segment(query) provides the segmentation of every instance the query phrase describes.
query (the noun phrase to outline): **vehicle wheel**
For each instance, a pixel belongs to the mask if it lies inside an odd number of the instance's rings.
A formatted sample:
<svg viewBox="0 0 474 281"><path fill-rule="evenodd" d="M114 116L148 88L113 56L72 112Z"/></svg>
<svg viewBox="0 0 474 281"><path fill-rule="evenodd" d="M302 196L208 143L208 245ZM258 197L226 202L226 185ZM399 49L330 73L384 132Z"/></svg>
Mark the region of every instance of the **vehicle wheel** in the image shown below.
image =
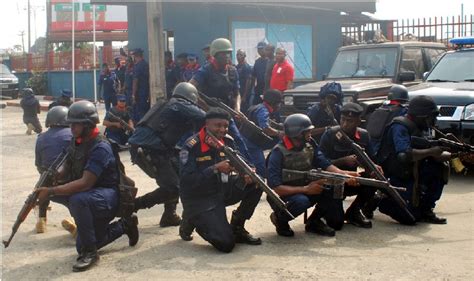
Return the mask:
<svg viewBox="0 0 474 281"><path fill-rule="evenodd" d="M17 91L12 94L12 99L18 99L19 95L19 92Z"/></svg>

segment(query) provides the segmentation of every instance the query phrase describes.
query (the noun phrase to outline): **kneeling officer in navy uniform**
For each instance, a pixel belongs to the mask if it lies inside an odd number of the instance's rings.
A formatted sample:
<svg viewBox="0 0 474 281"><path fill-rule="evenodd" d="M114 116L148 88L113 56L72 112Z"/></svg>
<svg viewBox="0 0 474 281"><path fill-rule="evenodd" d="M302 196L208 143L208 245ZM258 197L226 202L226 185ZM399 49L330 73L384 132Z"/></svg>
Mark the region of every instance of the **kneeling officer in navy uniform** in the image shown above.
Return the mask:
<svg viewBox="0 0 474 281"><path fill-rule="evenodd" d="M407 116L396 117L386 130L377 157L392 185L405 187L407 191L399 193L406 201L415 219L410 218L389 198L383 199L379 205L379 211L404 224L412 225L418 221L437 224L446 224L448 220L439 217L432 211L440 198L447 179L442 179L444 163L451 158L451 154L438 146L428 147L418 147L412 143L413 137L422 137L424 132L434 125L439 112L436 104L430 96L419 96L412 99L409 104Z"/></svg>
<svg viewBox="0 0 474 281"><path fill-rule="evenodd" d="M248 176L236 175L232 173L233 169L223 152L218 151L215 144L207 136L208 130L227 146L235 150L235 145L232 138L227 134L231 117L226 111L218 108L211 108L206 114L206 123L199 133L187 140L186 144L180 153L180 195L182 202L185 216L180 228L180 234L183 240L192 240L191 231L195 228L198 234L220 251L225 252L231 252L237 242L253 245L261 245L261 240L250 235L244 228L245 221L251 218L262 194L261 189L257 189ZM241 202L238 208L233 212L230 224L227 219L226 212L226 206L232 205Z"/></svg>
<svg viewBox="0 0 474 281"><path fill-rule="evenodd" d="M99 122L98 114L94 104L88 101L79 101L71 105L68 113L67 120L70 124L73 137L69 150L70 154L63 167L59 172L59 178L64 179L67 183L50 188L40 187L38 196L40 204L49 198L53 201L64 205L68 208L77 225L76 249L79 254L76 262L73 266L73 271L85 271L98 261L99 257L97 249L101 248L123 235L127 234L130 246L135 246L139 237L137 226L138 220L134 214L127 220L123 219L110 223L115 218L119 205L119 194L118 190L119 178L118 166L110 145L100 133L96 126Z"/></svg>

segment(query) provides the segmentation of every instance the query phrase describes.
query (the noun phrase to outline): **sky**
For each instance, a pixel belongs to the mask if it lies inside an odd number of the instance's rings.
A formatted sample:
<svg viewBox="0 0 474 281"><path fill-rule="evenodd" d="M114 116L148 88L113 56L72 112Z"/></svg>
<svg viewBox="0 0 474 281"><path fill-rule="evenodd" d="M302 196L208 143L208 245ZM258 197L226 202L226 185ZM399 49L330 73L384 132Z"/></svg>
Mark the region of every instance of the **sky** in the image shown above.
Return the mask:
<svg viewBox="0 0 474 281"><path fill-rule="evenodd" d="M474 14L474 1L469 0L377 0L377 11L374 15L378 18L383 19L408 19L435 16L456 16L461 14L461 3L464 3L464 14ZM24 44L27 45L27 32L28 28L27 19L27 0L4 0L1 5L0 16L0 48L10 48L17 44L22 44L20 33L24 30ZM36 37L44 36L46 31L46 14L45 7L46 0L30 0L32 8L31 19L31 44L33 45Z"/></svg>

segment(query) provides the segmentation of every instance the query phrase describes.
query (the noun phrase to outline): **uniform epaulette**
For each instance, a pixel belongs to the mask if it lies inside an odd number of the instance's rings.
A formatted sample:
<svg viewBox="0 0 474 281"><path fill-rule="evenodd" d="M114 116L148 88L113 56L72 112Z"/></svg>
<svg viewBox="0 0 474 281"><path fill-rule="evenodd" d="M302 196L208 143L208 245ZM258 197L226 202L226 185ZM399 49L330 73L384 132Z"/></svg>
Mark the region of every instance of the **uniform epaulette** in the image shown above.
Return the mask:
<svg viewBox="0 0 474 281"><path fill-rule="evenodd" d="M186 147L191 148L196 145L199 141L199 135L197 135L190 137L186 142Z"/></svg>

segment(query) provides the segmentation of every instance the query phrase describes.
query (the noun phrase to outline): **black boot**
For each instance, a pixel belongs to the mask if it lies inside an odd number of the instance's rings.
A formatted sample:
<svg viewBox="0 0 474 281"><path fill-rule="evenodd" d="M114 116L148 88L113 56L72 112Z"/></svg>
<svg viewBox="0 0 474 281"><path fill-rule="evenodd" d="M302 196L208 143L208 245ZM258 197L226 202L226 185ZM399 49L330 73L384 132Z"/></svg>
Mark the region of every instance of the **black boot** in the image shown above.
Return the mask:
<svg viewBox="0 0 474 281"><path fill-rule="evenodd" d="M179 230L179 234L182 240L186 241L190 241L194 239L193 238L192 234L194 230L195 227L186 219L182 219L180 225Z"/></svg>
<svg viewBox="0 0 474 281"><path fill-rule="evenodd" d="M272 212L271 216L270 214L270 219L273 224L275 225L277 234L281 236L288 237L293 237L294 235L294 231L293 231L288 223L289 222L279 220L274 212Z"/></svg>
<svg viewBox="0 0 474 281"><path fill-rule="evenodd" d="M144 206L142 197L136 197L134 200L134 211L135 213L139 211L137 210L143 209L146 207Z"/></svg>
<svg viewBox="0 0 474 281"><path fill-rule="evenodd" d="M180 225L181 220L180 216L176 214L176 208L177 202L168 202L164 204L164 213L163 213L159 224L162 227L176 226Z"/></svg>
<svg viewBox="0 0 474 281"><path fill-rule="evenodd" d="M428 209L430 210L423 211L421 217L420 221L423 222L434 224L447 224L447 219L445 218L438 217L433 211L433 209Z"/></svg>
<svg viewBox="0 0 474 281"><path fill-rule="evenodd" d="M76 263L73 266L73 271L75 272L79 272L84 271L88 269L95 264L99 260L99 256L97 252L97 248L94 246L95 247L85 248L81 249L81 253L77 259Z"/></svg>
<svg viewBox="0 0 474 281"><path fill-rule="evenodd" d="M235 238L235 242L238 243L242 243L252 245L260 245L263 243L262 242L260 238L253 237L244 227L245 220L240 218L237 216L235 211L234 210L232 216L231 221L231 225Z"/></svg>
<svg viewBox="0 0 474 281"><path fill-rule="evenodd" d="M135 246L137 243L139 239L138 223L138 219L136 214L132 214L131 218L123 219L122 220L124 232L128 237L129 239L129 246Z"/></svg>
<svg viewBox="0 0 474 281"><path fill-rule="evenodd" d="M332 237L335 236L335 231L334 229L330 227L319 218L313 218L315 219L308 220L308 221L305 226L305 231L308 232L318 234L324 236Z"/></svg>
<svg viewBox="0 0 474 281"><path fill-rule="evenodd" d="M379 194L378 191L361 209L361 210L363 214L366 218L371 219L374 217L374 212L377 208L380 202L385 196L383 194Z"/></svg>
<svg viewBox="0 0 474 281"><path fill-rule="evenodd" d="M362 228L372 228L372 224L371 221L366 218L365 217L362 213L360 209L356 208L350 208L352 209L348 209L345 215L345 220L349 223Z"/></svg>

